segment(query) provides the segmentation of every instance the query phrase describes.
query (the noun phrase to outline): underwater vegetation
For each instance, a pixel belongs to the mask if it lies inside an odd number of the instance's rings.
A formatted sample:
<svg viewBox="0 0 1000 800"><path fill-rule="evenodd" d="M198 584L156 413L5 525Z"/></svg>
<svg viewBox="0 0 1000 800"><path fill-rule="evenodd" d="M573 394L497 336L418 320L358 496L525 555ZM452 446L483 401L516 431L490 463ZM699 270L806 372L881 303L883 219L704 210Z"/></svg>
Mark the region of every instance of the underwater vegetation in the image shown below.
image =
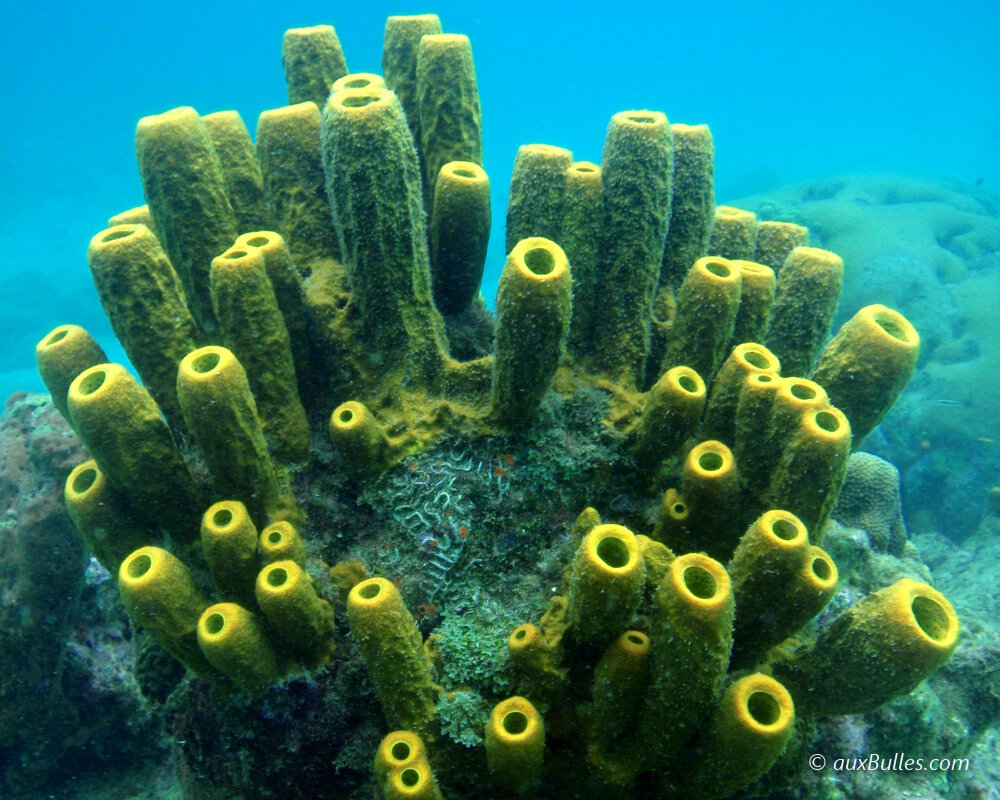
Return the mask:
<svg viewBox="0 0 1000 800"><path fill-rule="evenodd" d="M916 367L921 338L902 313L879 304L862 307L829 339L843 279L842 258L810 244L807 228L714 204L712 136L708 126L670 123L660 111L626 110L611 118L600 164L578 161L560 146L526 144L516 155L506 217L506 256L493 319L478 292L491 225L489 179L483 170L481 117L470 41L425 14L387 20L382 75L349 72L332 26L289 30L282 48L290 105L261 114L253 141L238 114L180 108L139 120L135 147L146 205L116 214L91 241L87 256L102 305L139 378L108 360L95 340L78 325L58 326L37 345L38 367L55 404L89 453L65 478L65 507L91 553L112 576L135 630L135 676L148 702L162 708L181 792L188 797L408 797L729 797L764 777L781 791L784 759L806 752L819 719L871 711L912 690L950 659L960 625L949 600L923 580L902 577L832 612L839 566L823 545L853 454L890 409ZM891 520L879 549L901 552L905 533Z"/></svg>

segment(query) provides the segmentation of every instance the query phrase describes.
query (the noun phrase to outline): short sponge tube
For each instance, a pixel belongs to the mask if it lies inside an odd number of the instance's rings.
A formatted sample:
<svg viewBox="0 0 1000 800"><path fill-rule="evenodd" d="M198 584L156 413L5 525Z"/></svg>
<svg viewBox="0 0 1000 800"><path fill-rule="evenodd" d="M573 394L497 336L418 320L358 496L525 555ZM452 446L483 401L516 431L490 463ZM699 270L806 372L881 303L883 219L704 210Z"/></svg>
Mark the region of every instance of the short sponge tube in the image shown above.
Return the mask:
<svg viewBox="0 0 1000 800"><path fill-rule="evenodd" d="M543 719L532 703L526 697L514 696L500 702L493 708L486 726L485 738L488 767L495 782L505 789L521 795L529 791L541 776L545 745L545 729Z"/></svg>

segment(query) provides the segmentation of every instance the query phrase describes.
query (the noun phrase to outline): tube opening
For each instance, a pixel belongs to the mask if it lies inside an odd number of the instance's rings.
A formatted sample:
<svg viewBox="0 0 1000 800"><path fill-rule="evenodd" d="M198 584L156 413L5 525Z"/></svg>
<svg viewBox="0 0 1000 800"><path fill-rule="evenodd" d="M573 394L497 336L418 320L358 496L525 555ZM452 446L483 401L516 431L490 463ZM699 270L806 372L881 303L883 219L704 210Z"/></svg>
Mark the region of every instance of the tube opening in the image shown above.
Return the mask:
<svg viewBox="0 0 1000 800"><path fill-rule="evenodd" d="M225 259L232 260L240 259L244 258L249 254L243 250L231 250L222 255Z"/></svg>
<svg viewBox="0 0 1000 800"><path fill-rule="evenodd" d="M247 245L253 247L263 247L270 244L270 239L265 236L257 236L245 242Z"/></svg>
<svg viewBox="0 0 1000 800"><path fill-rule="evenodd" d="M684 585L692 595L705 601L712 598L718 593L718 585L713 575L706 568L699 566L690 566L684 569L682 578Z"/></svg>
<svg viewBox="0 0 1000 800"><path fill-rule="evenodd" d="M792 396L801 400L812 400L817 397L817 393L814 388L805 383L798 382L794 382L789 385L789 391Z"/></svg>
<svg viewBox="0 0 1000 800"><path fill-rule="evenodd" d="M936 641L944 641L949 637L951 630L951 622L949 616L943 607L935 599L918 594L911 602L911 609L916 623L925 634Z"/></svg>
<svg viewBox="0 0 1000 800"><path fill-rule="evenodd" d="M105 243L129 237L135 232L135 228L130 228L128 229L121 229L110 232L102 237L101 242Z"/></svg>
<svg viewBox="0 0 1000 800"><path fill-rule="evenodd" d="M551 273L555 266L555 260L552 254L548 249L537 247L531 249L524 253L523 260L525 266L528 270L537 275L545 275Z"/></svg>
<svg viewBox="0 0 1000 800"><path fill-rule="evenodd" d="M360 108L377 102L379 97L371 95L349 95L341 98L341 105L347 108Z"/></svg>
<svg viewBox="0 0 1000 800"><path fill-rule="evenodd" d="M626 635L627 641L634 645L639 646L644 646L647 642L646 637L641 634L637 632L631 632Z"/></svg>
<svg viewBox="0 0 1000 800"><path fill-rule="evenodd" d="M400 782L407 787L415 787L420 781L421 776L419 771L415 768L409 767L400 772Z"/></svg>
<svg viewBox="0 0 1000 800"><path fill-rule="evenodd" d="M698 386L696 381L690 375L683 375L678 378L678 385L687 392L693 394L697 393Z"/></svg>
<svg viewBox="0 0 1000 800"><path fill-rule="evenodd" d="M909 343L911 338L906 328L895 315L891 315L883 312L874 314L873 319L877 325L885 331L891 337L905 343Z"/></svg>
<svg viewBox="0 0 1000 800"><path fill-rule="evenodd" d="M721 454L710 451L700 454L697 461L699 467L706 472L715 472L722 468L724 464L724 460Z"/></svg>
<svg viewBox="0 0 1000 800"><path fill-rule="evenodd" d="M77 473L71 485L72 491L77 494L82 494L88 491L94 484L97 480L98 475L96 467L88 467Z"/></svg>
<svg viewBox="0 0 1000 800"><path fill-rule="evenodd" d="M622 568L629 564L631 557L627 544L620 538L616 536L606 536L601 538L596 547L596 553L599 558L609 566L615 568Z"/></svg>
<svg viewBox="0 0 1000 800"><path fill-rule="evenodd" d="M466 168L460 168L452 171L452 174L456 176L468 179L472 179L476 178L476 174L473 171Z"/></svg>
<svg viewBox="0 0 1000 800"><path fill-rule="evenodd" d="M64 339L68 335L68 331L65 327L52 333L44 343L48 346L53 345Z"/></svg>
<svg viewBox="0 0 1000 800"><path fill-rule="evenodd" d="M358 89L365 88L369 86L371 82L368 78L355 78L344 83L341 88Z"/></svg>
<svg viewBox="0 0 1000 800"><path fill-rule="evenodd" d="M628 121L640 124L654 124L656 121L656 117L650 114L636 113L629 113L624 116Z"/></svg>
<svg viewBox="0 0 1000 800"><path fill-rule="evenodd" d="M143 553L129 561L127 567L127 573L130 578L137 579L142 577L148 573L152 567L152 558L147 554Z"/></svg>
<svg viewBox="0 0 1000 800"><path fill-rule="evenodd" d="M705 262L705 268L714 275L721 278L729 278L732 273L732 267L727 263L718 259L710 259Z"/></svg>
<svg viewBox="0 0 1000 800"><path fill-rule="evenodd" d="M206 618L204 626L207 633L214 635L219 633L226 627L226 620L223 614L219 612L214 612Z"/></svg>
<svg viewBox="0 0 1000 800"><path fill-rule="evenodd" d="M514 710L509 712L503 716L501 723L503 728L508 734L517 735L524 733L527 729L528 725L528 718L523 712Z"/></svg>
<svg viewBox="0 0 1000 800"><path fill-rule="evenodd" d="M224 527L229 525L233 521L234 516L231 510L227 508L223 508L216 511L213 517L213 523L219 527Z"/></svg>
<svg viewBox="0 0 1000 800"><path fill-rule="evenodd" d="M268 533L267 540L269 544L275 545L279 544L282 540L283 536L280 531L275 530Z"/></svg>
<svg viewBox="0 0 1000 800"><path fill-rule="evenodd" d="M574 166L573 168L576 172L583 173L592 173L596 171L594 167L587 165L580 165L578 166Z"/></svg>
<svg viewBox="0 0 1000 800"><path fill-rule="evenodd" d="M391 755L396 761L401 762L407 760L410 756L412 751L409 743L402 741L398 741L392 745L390 751Z"/></svg>
<svg viewBox="0 0 1000 800"><path fill-rule="evenodd" d="M753 350L749 350L744 353L744 360L751 365L759 369L771 369L772 365L763 353Z"/></svg>
<svg viewBox="0 0 1000 800"><path fill-rule="evenodd" d="M825 558L817 556L811 561L811 570L816 577L822 581L828 581L833 573L833 569L831 563Z"/></svg>
<svg viewBox="0 0 1000 800"><path fill-rule="evenodd" d="M841 424L837 416L829 411L824 410L818 412L814 415L814 419L817 426L822 430L833 433L839 431Z"/></svg>
<svg viewBox="0 0 1000 800"><path fill-rule="evenodd" d="M210 372L216 368L220 362L221 358L217 352L211 351L202 354L195 358L191 364L193 371L199 374L205 374Z"/></svg>
<svg viewBox="0 0 1000 800"><path fill-rule="evenodd" d="M362 598L367 600L371 600L379 596L382 590L382 588L380 584L376 582L372 582L363 586L359 589L359 593Z"/></svg>
<svg viewBox="0 0 1000 800"><path fill-rule="evenodd" d="M797 536L799 531L796 525L791 521L784 519L777 519L770 525L770 530L776 537L785 541L793 541Z"/></svg>
<svg viewBox="0 0 1000 800"><path fill-rule="evenodd" d="M268 585L277 588L283 586L288 582L289 578L287 570L281 567L277 567L272 569L267 573L266 578Z"/></svg>
<svg viewBox="0 0 1000 800"><path fill-rule="evenodd" d="M526 626L522 626L514 632L513 637L516 641L520 641L526 638L528 634L528 630Z"/></svg>
<svg viewBox="0 0 1000 800"><path fill-rule="evenodd" d="M95 370L86 376L79 386L79 392L81 395L88 396L98 391L103 385L107 378L107 373L103 370Z"/></svg>
<svg viewBox="0 0 1000 800"><path fill-rule="evenodd" d="M672 504L670 511L676 517L684 517L687 513L686 505L680 502Z"/></svg>
<svg viewBox="0 0 1000 800"><path fill-rule="evenodd" d="M750 716L760 725L769 726L776 724L781 718L781 707L777 700L769 693L764 691L753 691L746 701L746 709Z"/></svg>
<svg viewBox="0 0 1000 800"><path fill-rule="evenodd" d="M339 422L343 424L350 424L354 417L354 412L349 408L347 409L343 409L339 412L338 417Z"/></svg>

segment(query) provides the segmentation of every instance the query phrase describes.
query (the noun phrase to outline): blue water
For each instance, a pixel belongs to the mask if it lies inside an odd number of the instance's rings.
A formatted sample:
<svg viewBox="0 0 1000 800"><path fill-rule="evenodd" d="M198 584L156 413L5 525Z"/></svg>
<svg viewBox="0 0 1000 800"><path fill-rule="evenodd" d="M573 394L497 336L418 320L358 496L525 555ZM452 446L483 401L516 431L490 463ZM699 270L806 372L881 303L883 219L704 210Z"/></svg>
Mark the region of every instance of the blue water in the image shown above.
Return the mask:
<svg viewBox="0 0 1000 800"><path fill-rule="evenodd" d="M482 291L491 300L502 261L504 204L513 157L521 143L541 142L570 147L578 158L598 161L607 121L615 111L645 107L665 111L672 121L711 124L716 144L717 195L720 202L787 183L845 173L876 170L952 178L1000 189L1000 3L990 2L891 2L810 3L778 2L631 3L615 11L607 3L523 2L433 4L447 31L465 32L472 38L483 109L486 169L493 183L495 235ZM279 55L282 32L288 27L334 23L353 71L378 71L385 16L415 10L395 3L179 3L3 4L0 56L0 246L5 257L0 265L0 397L18 388L40 389L32 354L34 343L55 325L70 321L90 327L114 357L120 358L91 287L85 260L86 244L112 213L143 203L131 149L137 118L188 103L203 113L234 107L253 129L259 112L287 102Z"/></svg>

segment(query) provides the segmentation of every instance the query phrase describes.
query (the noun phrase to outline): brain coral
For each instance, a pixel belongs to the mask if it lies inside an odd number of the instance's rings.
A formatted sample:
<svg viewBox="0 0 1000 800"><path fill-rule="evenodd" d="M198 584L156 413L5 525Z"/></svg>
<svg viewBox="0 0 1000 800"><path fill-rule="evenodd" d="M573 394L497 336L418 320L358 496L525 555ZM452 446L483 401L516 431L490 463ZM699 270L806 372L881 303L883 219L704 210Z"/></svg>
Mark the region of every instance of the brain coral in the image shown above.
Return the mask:
<svg viewBox="0 0 1000 800"><path fill-rule="evenodd" d="M332 771L345 795L376 790L386 797L494 796L603 797L612 791L726 798L769 770L790 743L798 718L865 711L910 690L951 655L959 624L948 601L928 585L903 579L855 603L817 637L808 625L834 595L838 569L820 545L852 452L891 405L914 369L920 337L902 314L879 304L862 309L826 344L843 276L840 256L808 245L807 230L714 204L712 138L708 126L671 123L659 111L629 110L611 117L600 164L576 161L563 147L526 144L516 156L506 219L507 253L493 319L477 292L490 225L489 179L481 167L481 114L470 42L428 15L388 19L382 76L349 72L331 26L288 31L282 48L291 105L262 113L253 142L239 115L180 108L139 120L135 148L147 205L115 215L91 241L88 258L102 304L141 381L104 357L84 330L62 325L37 345L41 376L92 456L67 478L66 500L81 533L113 573L129 616L190 673L167 700L188 795L319 797ZM215 726L248 734L235 757L214 741Z"/></svg>

